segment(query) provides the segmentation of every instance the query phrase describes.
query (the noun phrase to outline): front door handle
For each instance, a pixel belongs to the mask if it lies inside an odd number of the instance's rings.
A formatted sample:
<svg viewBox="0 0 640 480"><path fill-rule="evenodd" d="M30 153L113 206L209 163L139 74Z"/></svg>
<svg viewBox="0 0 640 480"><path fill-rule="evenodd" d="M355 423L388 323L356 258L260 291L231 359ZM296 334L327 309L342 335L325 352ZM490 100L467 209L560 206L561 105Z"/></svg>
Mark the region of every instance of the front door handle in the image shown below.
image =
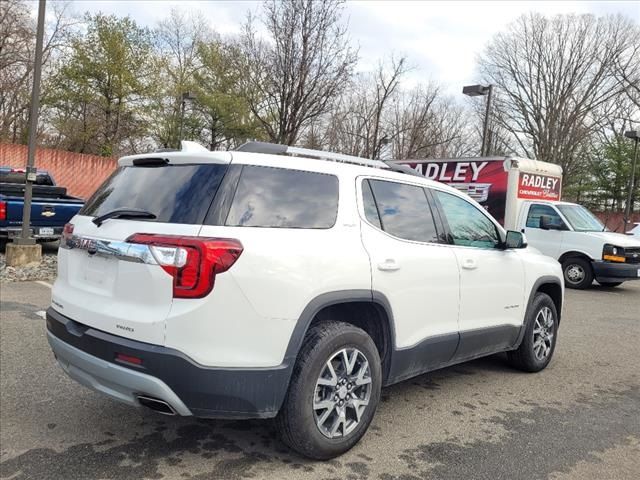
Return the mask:
<svg viewBox="0 0 640 480"><path fill-rule="evenodd" d="M464 259L462 264L462 268L469 270L471 270L476 269L478 265L477 264L476 260L472 258L467 258L465 259Z"/></svg>
<svg viewBox="0 0 640 480"><path fill-rule="evenodd" d="M395 271L400 269L400 265L394 260L396 259L386 259L385 261L378 264L378 269L382 271Z"/></svg>

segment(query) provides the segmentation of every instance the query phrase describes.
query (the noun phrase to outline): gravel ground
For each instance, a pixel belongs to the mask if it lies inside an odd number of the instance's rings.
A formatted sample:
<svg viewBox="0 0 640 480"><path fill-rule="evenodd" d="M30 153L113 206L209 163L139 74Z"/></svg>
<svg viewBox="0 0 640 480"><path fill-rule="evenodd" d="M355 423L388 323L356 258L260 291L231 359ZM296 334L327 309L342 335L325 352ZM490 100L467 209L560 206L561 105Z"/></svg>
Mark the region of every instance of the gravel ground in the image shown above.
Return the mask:
<svg viewBox="0 0 640 480"><path fill-rule="evenodd" d="M19 281L52 280L56 277L57 271L57 254L58 242L53 243L47 243L42 245L43 250L42 261L40 264L34 264L18 267L12 267L6 266L5 260L4 247L0 253L0 283L6 283Z"/></svg>

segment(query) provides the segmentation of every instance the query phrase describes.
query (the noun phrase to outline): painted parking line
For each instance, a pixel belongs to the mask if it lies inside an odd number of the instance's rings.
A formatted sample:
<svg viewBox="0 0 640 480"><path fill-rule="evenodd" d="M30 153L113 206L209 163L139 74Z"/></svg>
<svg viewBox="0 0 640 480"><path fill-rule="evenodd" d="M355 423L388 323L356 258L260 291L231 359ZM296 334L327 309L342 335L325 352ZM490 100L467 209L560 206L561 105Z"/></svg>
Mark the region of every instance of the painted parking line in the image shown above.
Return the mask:
<svg viewBox="0 0 640 480"><path fill-rule="evenodd" d="M42 318L42 319L46 319L46 312L43 310L39 311L34 312L36 316Z"/></svg>
<svg viewBox="0 0 640 480"><path fill-rule="evenodd" d="M49 288L50 289L52 289L52 285L49 283L45 281L42 281L38 280L34 282Z"/></svg>

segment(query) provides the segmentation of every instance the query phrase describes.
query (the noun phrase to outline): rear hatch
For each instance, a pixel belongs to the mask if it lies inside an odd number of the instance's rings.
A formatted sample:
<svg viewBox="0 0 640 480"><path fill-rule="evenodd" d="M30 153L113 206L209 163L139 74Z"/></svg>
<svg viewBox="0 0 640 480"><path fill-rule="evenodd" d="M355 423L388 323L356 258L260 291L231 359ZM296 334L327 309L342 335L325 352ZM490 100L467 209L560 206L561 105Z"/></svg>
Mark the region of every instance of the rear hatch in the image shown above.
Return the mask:
<svg viewBox="0 0 640 480"><path fill-rule="evenodd" d="M203 221L228 166L230 154L210 153L204 158L189 158L183 154L174 153L171 159L140 159L126 157L120 161L120 167L95 193L65 231L59 252L58 275L52 294L52 307L72 320L105 332L152 344L163 345L165 338L165 322L170 310L175 293L175 279L170 272L170 268L162 265L168 255L175 254L176 249L146 245L149 235L143 237L135 234L151 234L151 238L177 238L198 236Z"/></svg>

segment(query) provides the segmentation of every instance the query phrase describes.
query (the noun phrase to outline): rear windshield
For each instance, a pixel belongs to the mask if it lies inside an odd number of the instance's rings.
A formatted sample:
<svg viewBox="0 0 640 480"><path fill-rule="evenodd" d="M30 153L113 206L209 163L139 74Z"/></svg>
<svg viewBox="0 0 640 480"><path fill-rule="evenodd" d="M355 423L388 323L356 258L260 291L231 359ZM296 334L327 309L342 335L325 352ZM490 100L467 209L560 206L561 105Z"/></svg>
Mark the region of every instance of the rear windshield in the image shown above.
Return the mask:
<svg viewBox="0 0 640 480"><path fill-rule="evenodd" d="M207 211L227 169L228 165L212 164L195 164L191 165L136 166L119 167L101 186L88 201L80 212L81 215L99 216L119 208L129 208L146 210L156 215L154 222L188 224L202 224Z"/></svg>
<svg viewBox="0 0 640 480"><path fill-rule="evenodd" d="M243 167L232 204L226 220L227 226L323 229L331 228L335 224L338 206L338 180L336 176L327 174L270 167L250 166Z"/></svg>

